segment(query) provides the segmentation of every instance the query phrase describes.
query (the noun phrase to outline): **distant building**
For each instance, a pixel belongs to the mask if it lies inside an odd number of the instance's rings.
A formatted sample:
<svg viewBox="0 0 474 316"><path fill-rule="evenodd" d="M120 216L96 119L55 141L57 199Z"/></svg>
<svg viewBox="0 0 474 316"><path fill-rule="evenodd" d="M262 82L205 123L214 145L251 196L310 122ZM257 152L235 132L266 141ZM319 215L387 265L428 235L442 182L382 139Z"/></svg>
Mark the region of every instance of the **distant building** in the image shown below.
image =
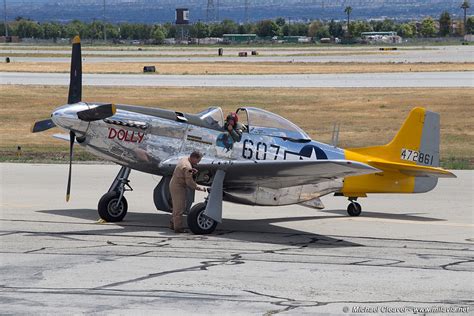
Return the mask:
<svg viewBox="0 0 474 316"><path fill-rule="evenodd" d="M185 25L189 24L189 9L187 8L178 8L176 9L175 20L175 24L178 25Z"/></svg>
<svg viewBox="0 0 474 316"><path fill-rule="evenodd" d="M17 43L21 42L21 38L17 36L7 36L9 37L4 36L0 36L0 43Z"/></svg>
<svg viewBox="0 0 474 316"><path fill-rule="evenodd" d="M474 42L474 35L472 34L466 34L464 37L464 41L469 42Z"/></svg>
<svg viewBox="0 0 474 316"><path fill-rule="evenodd" d="M312 38L311 37L301 36L283 36L282 40L286 43L308 43L312 42Z"/></svg>
<svg viewBox="0 0 474 316"><path fill-rule="evenodd" d="M361 35L361 39L369 43L381 43L394 44L398 44L402 42L402 37L398 36L396 32L390 31L388 32L362 32Z"/></svg>
<svg viewBox="0 0 474 316"><path fill-rule="evenodd" d="M222 38L212 37L209 37L205 38L199 38L201 39L195 38L191 38L190 40L190 44L210 45L213 45L218 44L223 42L223 40Z"/></svg>
<svg viewBox="0 0 474 316"><path fill-rule="evenodd" d="M176 8L175 21L175 23L177 28L176 35L176 39L180 42L186 41L189 37L189 9L187 8Z"/></svg>
<svg viewBox="0 0 474 316"><path fill-rule="evenodd" d="M257 35L255 34L223 34L223 40L226 42L232 42L241 43L245 42L254 41L257 39Z"/></svg>

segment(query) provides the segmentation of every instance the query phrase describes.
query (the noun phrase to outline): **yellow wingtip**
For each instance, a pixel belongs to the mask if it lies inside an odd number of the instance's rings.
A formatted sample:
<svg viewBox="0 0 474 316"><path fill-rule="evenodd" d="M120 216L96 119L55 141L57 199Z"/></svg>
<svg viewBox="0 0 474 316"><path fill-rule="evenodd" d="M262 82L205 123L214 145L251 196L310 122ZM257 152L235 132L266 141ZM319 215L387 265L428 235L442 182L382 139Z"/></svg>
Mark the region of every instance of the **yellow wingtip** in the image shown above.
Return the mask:
<svg viewBox="0 0 474 316"><path fill-rule="evenodd" d="M78 44L82 41L81 40L79 35L76 35L73 39L72 43L74 44Z"/></svg>
<svg viewBox="0 0 474 316"><path fill-rule="evenodd" d="M113 105L111 106L113 115L115 115L116 111L116 105L115 104L111 104Z"/></svg>
<svg viewBox="0 0 474 316"><path fill-rule="evenodd" d="M68 193L66 196L66 202L69 202L70 196Z"/></svg>
<svg viewBox="0 0 474 316"><path fill-rule="evenodd" d="M35 133L33 132L34 130L34 128L36 123L35 121L31 126L30 131L31 133Z"/></svg>

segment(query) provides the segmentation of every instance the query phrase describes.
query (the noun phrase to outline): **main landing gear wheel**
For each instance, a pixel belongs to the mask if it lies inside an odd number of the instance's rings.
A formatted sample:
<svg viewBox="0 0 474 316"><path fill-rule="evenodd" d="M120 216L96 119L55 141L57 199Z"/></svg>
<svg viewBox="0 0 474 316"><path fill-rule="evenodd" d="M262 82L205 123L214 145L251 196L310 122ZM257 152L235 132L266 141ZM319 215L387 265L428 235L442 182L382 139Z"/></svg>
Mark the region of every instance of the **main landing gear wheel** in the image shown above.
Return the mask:
<svg viewBox="0 0 474 316"><path fill-rule="evenodd" d="M207 217L203 214L206 207L206 203L202 202L195 204L190 210L187 219L188 226L193 233L198 235L211 234L215 230L218 223L212 219Z"/></svg>
<svg viewBox="0 0 474 316"><path fill-rule="evenodd" d="M99 201L98 206L98 212L100 217L104 220L108 222L119 222L123 220L127 213L128 205L127 201L123 195L120 200L120 192L109 192L104 194Z"/></svg>
<svg viewBox="0 0 474 316"><path fill-rule="evenodd" d="M348 206L347 209L347 213L351 216L358 216L361 214L362 210L361 206L359 203L355 202L351 202Z"/></svg>

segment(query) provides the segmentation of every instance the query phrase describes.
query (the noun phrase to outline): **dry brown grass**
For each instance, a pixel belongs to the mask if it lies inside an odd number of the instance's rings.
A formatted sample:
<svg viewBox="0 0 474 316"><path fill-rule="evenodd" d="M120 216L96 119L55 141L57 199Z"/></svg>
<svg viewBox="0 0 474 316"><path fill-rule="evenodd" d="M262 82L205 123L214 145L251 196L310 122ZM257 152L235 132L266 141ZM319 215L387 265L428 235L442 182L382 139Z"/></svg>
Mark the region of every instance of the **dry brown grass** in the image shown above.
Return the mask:
<svg viewBox="0 0 474 316"><path fill-rule="evenodd" d="M145 65L155 65L157 70L157 74L298 74L329 73L362 73L385 72L429 72L452 71L474 71L474 63L417 63L413 64L393 63L370 63L366 64L354 63L242 63L227 63L223 62L207 63L86 63L82 66L85 73L142 73ZM0 71L17 72L59 72L68 73L70 68L70 63L64 63L26 62L19 63L13 62L11 63L0 63Z"/></svg>
<svg viewBox="0 0 474 316"><path fill-rule="evenodd" d="M394 135L411 109L416 106L422 106L441 114L441 153L444 158L451 157L472 159L474 155L474 120L472 114L472 104L474 104L474 90L461 88L431 89L419 88L401 89L397 88L387 89L295 89L189 88L85 87L84 92L84 100L132 104L167 108L187 112L197 112L210 105L218 105L223 107L224 111L230 111L245 105L261 107L286 117L306 130L313 139L325 142L330 142L333 122L341 122L340 145L344 147L355 147L387 143ZM67 87L37 86L13 86L1 85L0 90L0 100L3 105L0 109L0 137L1 141L0 148L1 154L14 154L17 145L40 152L56 150L67 152L67 143L52 139L49 135L60 132L56 128L44 133L32 134L28 131L33 121L49 117L54 108L66 102Z"/></svg>

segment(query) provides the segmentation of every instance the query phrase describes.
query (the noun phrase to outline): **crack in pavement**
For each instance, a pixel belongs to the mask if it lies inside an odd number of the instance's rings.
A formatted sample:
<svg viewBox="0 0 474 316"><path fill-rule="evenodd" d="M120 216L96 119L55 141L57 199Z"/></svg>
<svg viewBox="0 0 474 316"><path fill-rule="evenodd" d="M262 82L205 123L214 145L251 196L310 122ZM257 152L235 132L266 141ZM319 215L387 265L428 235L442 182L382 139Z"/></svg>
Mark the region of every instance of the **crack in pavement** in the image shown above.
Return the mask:
<svg viewBox="0 0 474 316"><path fill-rule="evenodd" d="M35 249L23 252L25 254L27 254L39 251L45 250L46 249L51 247L42 247L38 249Z"/></svg>
<svg viewBox="0 0 474 316"><path fill-rule="evenodd" d="M314 258L318 257L329 258L334 258L332 262L320 261L299 260L290 262L313 264L348 265L369 266L399 268L418 269L441 269L445 270L471 272L473 269L450 269L449 267L472 262L474 260L470 257L451 256L453 262L435 266L424 266L408 265L400 266L400 264L406 263L406 261L397 259L388 258L346 255L334 255L326 254L322 255L314 254L288 253L287 251L302 249L306 249L308 245L316 243L323 239L314 237L305 242L294 242L292 247L288 247L270 250L262 250L240 251L240 255L272 254L280 256L304 256ZM167 242L172 238L166 238L153 243L143 242L135 244L126 243L122 244L108 240L105 244L100 245L69 247L55 248L55 250L73 249L86 249L121 246L133 248L142 247L152 247L161 248L167 246L172 246ZM106 257L118 259L122 258L142 256L145 257L161 257L162 255L153 251L143 251L133 254L100 254L102 261L111 260ZM50 247L41 247L41 248L18 253L26 254L32 254L36 253L43 254L65 255L77 255L72 253L44 252L47 249L53 249ZM284 260L266 259L250 258L245 261L282 263L289 262ZM192 254L204 254L201 252L186 251L188 258L202 259L202 256L189 256ZM413 254L424 259L436 258L436 254ZM337 262L338 259L350 259L356 261L350 262ZM93 256L99 254L93 253L79 253L78 255L88 255ZM177 247L180 249L194 249L197 247ZM449 258L449 255L438 255L444 258ZM221 262L229 259L217 259L217 262ZM0 251L0 253L16 253L18 252L4 252ZM206 248L201 248L205 250L212 251L212 249ZM191 270L198 267L192 267Z"/></svg>
<svg viewBox="0 0 474 316"><path fill-rule="evenodd" d="M305 237L323 240L325 240L324 237L331 238L339 238L327 244L336 244L341 242L345 242L345 240L341 238L373 241L392 241L390 248L406 248L406 246L399 246L400 242L404 242L424 244L454 245L465 246L472 246L472 243L453 242L429 240L406 239L396 238L374 237L347 236L333 235L329 235L314 237L314 234L308 233L301 233L287 234L278 232L252 231L245 231L244 230L237 232L227 231L221 235L219 232L211 236L217 236L235 233L249 233L257 235L280 235L283 237ZM112 233L102 233L101 231L89 232L48 232L26 231L15 231L14 234L22 233L34 235L48 235L56 237L57 236L71 235L86 236L105 236L127 238L148 238L153 239L158 237L155 235L140 235ZM204 236L193 236L189 237L186 237L185 240L207 240L208 238ZM433 250L448 249L446 248L431 248L424 245L419 247L420 249L429 250ZM172 237L168 237L168 240L183 239L181 236L174 236ZM362 245L352 245L355 246L359 246L380 248L380 246ZM474 249L467 248L457 249L458 251L469 251ZM255 242L267 242L263 241L255 240ZM288 245L292 245L290 241ZM453 250L451 247L449 250Z"/></svg>
<svg viewBox="0 0 474 316"><path fill-rule="evenodd" d="M451 263L450 263L443 265L440 266L442 269L450 271L474 271L474 269L466 270L452 269L448 269L448 267L451 267L459 265L465 263L474 263L474 259L470 259L468 260L464 260Z"/></svg>
<svg viewBox="0 0 474 316"><path fill-rule="evenodd" d="M286 297L279 296L261 293L256 291L250 290L244 290L244 291L258 296L271 298L273 299L277 299L277 301L272 301L271 304L284 307L286 308L279 310L270 310L265 313L265 315L272 315L301 307L311 307L324 306L332 304L380 304L395 303L428 304L448 304L452 305L456 304L461 305L474 305L474 300L464 300L454 301L446 300L426 302L427 301L405 300L379 300L357 301L344 300L336 301L327 301L305 300L298 300Z"/></svg>
<svg viewBox="0 0 474 316"><path fill-rule="evenodd" d="M299 260L295 261L268 259L263 259L247 258L242 262L257 262L295 264L325 265L344 266L352 266L390 268L415 270L444 270L460 272L472 272L472 269L448 269L447 267L469 262L473 262L473 260L467 260L429 267L425 266L410 265L398 266L396 264L406 263L406 261L383 258L370 258L366 260L350 262L343 262L309 261ZM71 256L100 256L102 261L114 261L129 257L139 257L137 256L152 258L164 257L169 258L169 254L163 255L150 255L157 253L153 251L147 251L134 254L108 254L86 253L78 253L80 254L70 253L42 252L33 252L28 254ZM190 256L190 251L185 258L190 259L202 259L202 256ZM0 254L26 254L22 252L8 252L0 251ZM353 256L336 256L342 259L357 258ZM387 263L371 263L369 262L380 261L382 260ZM273 253L277 255L288 255L284 253ZM335 257L327 255L329 256L320 255L320 257ZM199 266L190 267L191 271ZM240 253L243 254L257 254L254 252L249 253ZM265 251L261 251L261 253L266 253ZM185 268L182 272L186 272ZM173 257L176 258L183 258L181 257ZM202 254L200 251L198 254Z"/></svg>
<svg viewBox="0 0 474 316"><path fill-rule="evenodd" d="M202 271L215 266L224 265L230 263L231 265L244 264L245 262L240 260L242 256L239 254L232 254L230 258L219 260L214 260L204 261L200 262L200 265L193 266L185 268L171 270L148 274L148 275L129 280L112 283L94 288L95 289L104 289L142 281L147 280L166 275L184 272Z"/></svg>
<svg viewBox="0 0 474 316"><path fill-rule="evenodd" d="M251 290L242 290L245 292L261 298L267 298L272 300L257 300L240 296L233 294L207 293L172 290L139 290L127 289L73 288L15 287L0 285L0 291L4 293L21 293L38 294L77 295L132 297L163 298L167 298L215 301L217 299L224 301L245 302L252 303L256 302L267 303L284 308L283 309L266 311L270 314L275 314L302 307L312 307L325 306L333 304L388 304L392 303L407 304L418 304L431 305L438 304L474 306L474 300L438 300L428 301L406 300L339 300L329 301L307 300L298 300L287 297L267 294Z"/></svg>

